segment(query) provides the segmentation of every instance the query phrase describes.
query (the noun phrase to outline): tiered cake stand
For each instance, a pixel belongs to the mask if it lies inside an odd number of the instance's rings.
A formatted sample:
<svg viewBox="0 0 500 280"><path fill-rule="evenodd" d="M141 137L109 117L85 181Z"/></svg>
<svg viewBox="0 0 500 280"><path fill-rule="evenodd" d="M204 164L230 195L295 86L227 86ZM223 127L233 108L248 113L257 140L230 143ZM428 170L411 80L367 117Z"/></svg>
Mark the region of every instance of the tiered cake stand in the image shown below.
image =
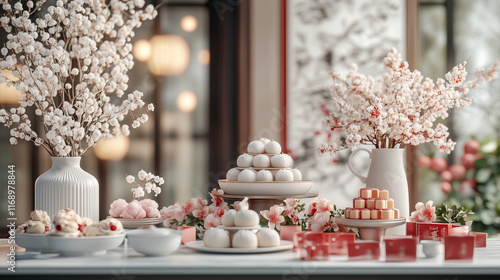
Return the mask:
<svg viewBox="0 0 500 280"><path fill-rule="evenodd" d="M394 219L388 220L369 220L351 219L347 219L344 217L336 217L335 222L339 225L346 227L354 228L358 228L360 234L360 238L364 240L370 240L381 241L385 235L387 227L388 228L399 226L405 224L406 220L405 218Z"/></svg>
<svg viewBox="0 0 500 280"><path fill-rule="evenodd" d="M225 194L221 195L215 194L215 196L223 198L230 201L231 203L235 201L239 201L247 197L249 198L248 203L249 201L249 208L259 213L261 211L265 210L269 210L273 205L280 204L287 198L302 199L309 198L313 198L318 196L318 192L310 191L304 194L296 195L239 195Z"/></svg>

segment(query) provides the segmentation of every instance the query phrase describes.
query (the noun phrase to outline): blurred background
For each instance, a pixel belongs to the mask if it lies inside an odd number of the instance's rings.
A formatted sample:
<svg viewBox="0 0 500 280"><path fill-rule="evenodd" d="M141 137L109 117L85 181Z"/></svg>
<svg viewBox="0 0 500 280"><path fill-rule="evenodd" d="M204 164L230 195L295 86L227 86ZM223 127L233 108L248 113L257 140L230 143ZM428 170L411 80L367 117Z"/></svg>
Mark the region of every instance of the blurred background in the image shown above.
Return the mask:
<svg viewBox="0 0 500 280"><path fill-rule="evenodd" d="M166 1L145 1L161 5L158 18L142 25L133 40L134 67L129 73L129 91L138 90L145 92L145 101L155 103L155 110L146 124L131 132L130 136L102 142L82 157L82 168L99 179L100 187L100 216L105 218L111 202L118 198L131 199L131 186L124 181L127 174L135 175L142 169L164 177L166 182L157 198L160 208L198 196L208 197L208 193L235 163L237 157L251 140L262 137L278 140L295 159L295 164L303 173L305 178L316 180L315 189L341 207L346 207L361 184L346 168L347 152L332 158L317 158L316 147L328 137L321 126L322 106L327 100L328 72L333 68L346 69L352 63L358 63L360 71L376 76L383 72L382 59L392 47L397 47L413 68L418 68L424 75L435 79L441 77L455 65L467 60L469 70L490 65L500 58L500 2L492 0L379 0L375 1L363 0L170 0ZM480 218L479 228L494 233L500 229L500 148L496 145L500 130L500 79L470 93L474 99L471 108L455 110L447 121L451 131L451 138L459 143L452 155L441 154L429 145L408 149L407 165L412 203L431 199L438 203L451 199L474 209ZM7 165L16 165L16 210L19 221L26 220L34 206L34 183L37 177L51 167L49 154L30 143L22 142L15 146L9 144L9 130L3 127L0 131L1 166L0 181L7 185ZM464 178L449 180L428 166L418 166L420 157L444 158L447 165L463 165L464 144L474 136L481 144L480 158L485 159L481 166L469 168ZM20 94L2 84L0 88L0 106L8 108L16 104ZM7 191L0 191L0 217L7 217ZM2 234L6 234L5 222L1 224ZM0 42L4 44L6 35L1 33ZM448 182L452 188L443 188L443 182Z"/></svg>

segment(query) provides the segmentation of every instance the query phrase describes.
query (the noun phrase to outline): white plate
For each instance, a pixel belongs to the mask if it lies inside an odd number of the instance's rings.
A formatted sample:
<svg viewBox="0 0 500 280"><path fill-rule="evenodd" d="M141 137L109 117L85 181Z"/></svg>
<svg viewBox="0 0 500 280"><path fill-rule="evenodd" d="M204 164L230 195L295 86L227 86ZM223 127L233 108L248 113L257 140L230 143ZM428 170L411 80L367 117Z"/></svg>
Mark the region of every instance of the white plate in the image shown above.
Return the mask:
<svg viewBox="0 0 500 280"><path fill-rule="evenodd" d="M54 250L65 256L99 255L105 254L107 250L110 250L118 247L122 244L125 237L125 233L122 233L118 235L105 236L83 237L69 237L53 236L47 235L47 241L49 248Z"/></svg>
<svg viewBox="0 0 500 280"><path fill-rule="evenodd" d="M192 241L184 245L187 247L199 251L203 252L216 253L241 254L245 254L266 253L275 252L293 249L293 242L284 240L281 240L280 246L274 247L262 247L249 249L247 248L215 248L205 247L203 241Z"/></svg>
<svg viewBox="0 0 500 280"><path fill-rule="evenodd" d="M351 219L347 219L344 217L335 217L335 222L338 224L343 225L348 227L365 228L386 228L393 227L405 224L406 218L393 219L387 220L371 220Z"/></svg>
<svg viewBox="0 0 500 280"><path fill-rule="evenodd" d="M235 181L219 180L219 187L223 190L225 194L242 195L298 195L303 194L309 191L312 187L314 182L310 180L289 182L241 182Z"/></svg>
<svg viewBox="0 0 500 280"><path fill-rule="evenodd" d="M26 249L26 251L33 251L50 252L49 246L47 242L46 235L44 234L36 234L20 233L16 233L16 244Z"/></svg>
<svg viewBox="0 0 500 280"><path fill-rule="evenodd" d="M228 227L221 225L219 226L218 227L225 230L250 230L259 229L262 227L259 225L251 227Z"/></svg>
<svg viewBox="0 0 500 280"><path fill-rule="evenodd" d="M242 170L247 169L259 171L260 170L268 170L275 171L284 169L286 170L290 170L293 168L287 167L288 168L271 167L238 167L235 169Z"/></svg>
<svg viewBox="0 0 500 280"><path fill-rule="evenodd" d="M124 229L136 229L141 226L151 225L155 225L159 224L163 222L163 218L154 218L136 219L132 219L114 218L121 222Z"/></svg>

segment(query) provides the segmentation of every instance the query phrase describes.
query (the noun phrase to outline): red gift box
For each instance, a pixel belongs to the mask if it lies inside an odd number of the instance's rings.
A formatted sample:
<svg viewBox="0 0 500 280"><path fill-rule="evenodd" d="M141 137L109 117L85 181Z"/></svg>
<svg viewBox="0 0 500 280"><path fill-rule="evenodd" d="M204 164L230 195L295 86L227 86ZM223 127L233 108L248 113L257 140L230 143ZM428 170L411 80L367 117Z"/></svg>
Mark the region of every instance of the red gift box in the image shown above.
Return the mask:
<svg viewBox="0 0 500 280"><path fill-rule="evenodd" d="M307 231L309 232L305 232L295 233L294 236L296 238L294 241L294 246L296 243L296 246L297 254L300 259L307 259L308 252L307 248L316 245L324 245L328 246L326 235L323 233L319 233L313 232Z"/></svg>
<svg viewBox="0 0 500 280"><path fill-rule="evenodd" d="M456 225L452 225L452 228L449 230L448 235L457 235L468 236L469 234L469 227L467 226Z"/></svg>
<svg viewBox="0 0 500 280"><path fill-rule="evenodd" d="M472 261L474 252L475 236L448 236L444 238L445 248L445 260L459 260Z"/></svg>
<svg viewBox="0 0 500 280"><path fill-rule="evenodd" d="M196 241L196 228L192 226L179 226L178 225L177 230L182 230L182 244L185 244L192 241Z"/></svg>
<svg viewBox="0 0 500 280"><path fill-rule="evenodd" d="M355 234L353 233L348 233L337 232L333 233L325 233L326 238L329 244L329 254L334 255L347 255L348 253L348 244L351 243L355 242Z"/></svg>
<svg viewBox="0 0 500 280"><path fill-rule="evenodd" d="M442 241L444 237L448 236L449 231L452 227L452 225L447 223L416 223L417 233L418 238L419 236L419 240L429 240Z"/></svg>
<svg viewBox="0 0 500 280"><path fill-rule="evenodd" d="M409 238L405 237L398 237L394 238L386 238L384 239L386 251L386 262L403 262L416 261L417 255L417 238L413 237Z"/></svg>
<svg viewBox="0 0 500 280"><path fill-rule="evenodd" d="M488 234L487 233L477 232L469 232L469 235L475 237L475 247L487 247L486 242Z"/></svg>
<svg viewBox="0 0 500 280"><path fill-rule="evenodd" d="M318 261L319 260L329 260L329 248L328 244L324 243L318 243L314 244L306 245L305 251L306 250L307 251L307 255L305 259L306 260Z"/></svg>
<svg viewBox="0 0 500 280"><path fill-rule="evenodd" d="M380 244L377 242L368 241L366 242L360 242L348 243L348 252L349 260L379 260L380 254Z"/></svg>
<svg viewBox="0 0 500 280"><path fill-rule="evenodd" d="M406 225L406 235L417 236L417 223L415 222L407 222Z"/></svg>

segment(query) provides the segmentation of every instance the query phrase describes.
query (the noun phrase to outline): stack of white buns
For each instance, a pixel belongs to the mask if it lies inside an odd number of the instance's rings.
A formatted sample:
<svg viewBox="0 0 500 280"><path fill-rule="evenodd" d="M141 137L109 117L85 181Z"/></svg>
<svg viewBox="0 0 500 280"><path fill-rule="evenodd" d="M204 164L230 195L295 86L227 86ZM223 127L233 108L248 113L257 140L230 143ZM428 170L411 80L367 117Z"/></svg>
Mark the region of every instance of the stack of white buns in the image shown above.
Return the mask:
<svg viewBox="0 0 500 280"><path fill-rule="evenodd" d="M227 181L252 182L265 182L278 181L285 182L302 181L302 173L297 169L292 169L293 159L288 154L282 153L281 145L276 141L265 138L261 138L261 139L250 142L247 148L247 153L241 154L237 160L237 167L229 170L226 175Z"/></svg>

